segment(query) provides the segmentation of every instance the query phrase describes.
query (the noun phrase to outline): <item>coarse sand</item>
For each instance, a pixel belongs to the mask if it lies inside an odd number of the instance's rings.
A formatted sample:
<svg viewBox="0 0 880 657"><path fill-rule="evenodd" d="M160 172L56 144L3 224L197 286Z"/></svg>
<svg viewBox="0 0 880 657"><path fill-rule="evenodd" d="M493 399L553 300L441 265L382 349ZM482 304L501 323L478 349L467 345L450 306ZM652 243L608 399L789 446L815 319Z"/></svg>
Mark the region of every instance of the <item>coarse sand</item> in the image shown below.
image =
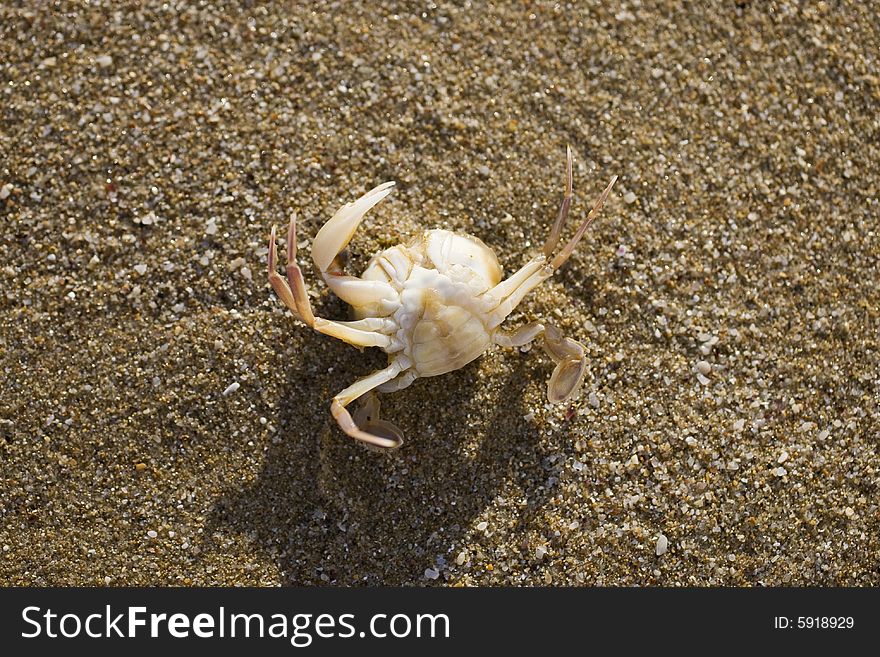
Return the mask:
<svg viewBox="0 0 880 657"><path fill-rule="evenodd" d="M30 2L0 3L0 583L7 585L880 585L878 458L880 348L880 25L877 2L421 2ZM585 345L591 361L581 397L556 407L545 400L552 363L543 352L494 349L462 369L383 397L383 415L406 431L406 444L392 453L367 449L342 434L328 412L333 394L385 363L378 350L359 350L303 327L270 292L265 267L269 229L300 213L300 257L318 314L346 319L347 306L328 292L309 260L310 239L339 206L387 179L398 187L363 223L349 249L350 267L430 226L469 232L493 247L509 273L541 246L561 200L566 144L575 153L575 223L614 175L621 176L607 206L565 268L523 303L508 325L546 319Z"/></svg>

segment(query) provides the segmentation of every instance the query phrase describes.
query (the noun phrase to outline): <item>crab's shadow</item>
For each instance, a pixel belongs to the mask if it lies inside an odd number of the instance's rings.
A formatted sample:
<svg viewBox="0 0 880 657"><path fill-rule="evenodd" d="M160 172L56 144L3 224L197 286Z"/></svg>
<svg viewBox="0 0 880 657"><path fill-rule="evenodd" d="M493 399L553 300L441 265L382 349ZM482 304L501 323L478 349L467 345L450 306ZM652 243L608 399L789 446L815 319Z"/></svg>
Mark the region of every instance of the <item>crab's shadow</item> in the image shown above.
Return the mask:
<svg viewBox="0 0 880 657"><path fill-rule="evenodd" d="M546 458L535 422L524 417L523 394L537 363L519 357L489 405L474 395L481 382L477 363L435 379L417 380L409 389L383 397L383 415L401 425L409 435L402 449L384 453L366 448L342 435L329 416L327 403L332 387L370 371L371 355L341 361L332 373L311 374L293 366L287 382L288 397L276 419L283 439L272 444L265 454L263 469L253 483L243 488L230 488L216 503L208 521L211 532L238 532L249 536L254 546L275 562L286 585L323 583L404 585L422 583L426 568L444 564L479 515L503 489L513 487L527 501L519 520L520 527L531 523L548 495L548 486L534 483L547 481ZM313 347L334 352L326 357L341 356L346 345L331 346L318 338ZM379 357L372 366L382 366Z"/></svg>

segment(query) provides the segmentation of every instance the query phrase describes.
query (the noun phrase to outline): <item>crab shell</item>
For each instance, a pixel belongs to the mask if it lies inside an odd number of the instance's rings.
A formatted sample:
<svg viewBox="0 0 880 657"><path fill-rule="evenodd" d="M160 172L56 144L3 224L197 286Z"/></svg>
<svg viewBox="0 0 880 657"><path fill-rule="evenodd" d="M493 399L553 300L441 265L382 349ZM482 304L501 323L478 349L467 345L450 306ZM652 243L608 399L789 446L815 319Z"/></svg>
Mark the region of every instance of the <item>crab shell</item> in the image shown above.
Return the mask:
<svg viewBox="0 0 880 657"><path fill-rule="evenodd" d="M407 244L390 248L372 257L361 279L388 282L397 294L396 308L390 318L399 327L395 335L394 351L400 348L418 377L436 376L458 369L477 358L490 347L496 327L491 326L491 312L497 305L497 300L487 293L501 281L502 269L493 251L477 237L437 229L425 232ZM387 307L378 304L353 307L355 318L382 317Z"/></svg>
<svg viewBox="0 0 880 657"><path fill-rule="evenodd" d="M341 429L352 438L381 447L399 447L403 434L395 425L378 418L379 405L372 391L391 392L407 387L418 377L433 377L461 368L484 353L493 344L508 347L521 347L540 337L544 348L557 365L548 383L548 399L556 404L575 396L587 368L584 348L552 326L531 322L509 333L499 327L528 293L550 277L569 257L611 192L616 175L571 238L560 250L556 248L568 215L572 196L572 154L567 150L566 191L559 213L541 252L505 280L494 252L477 237L438 229L425 231L409 243L389 248L374 256L360 278L343 274L338 255L348 244L366 213L392 192L393 181L381 184L342 208L320 229L312 244L312 257L326 284L353 308L354 321L344 322L314 317L302 273L296 261L296 215L292 216L288 231L286 279L277 274L276 232L271 230L268 258L269 281L276 293L295 316L312 328L361 348L375 345L390 355L388 366L354 382L334 397L330 408ZM366 401L352 418L347 405L364 396Z"/></svg>

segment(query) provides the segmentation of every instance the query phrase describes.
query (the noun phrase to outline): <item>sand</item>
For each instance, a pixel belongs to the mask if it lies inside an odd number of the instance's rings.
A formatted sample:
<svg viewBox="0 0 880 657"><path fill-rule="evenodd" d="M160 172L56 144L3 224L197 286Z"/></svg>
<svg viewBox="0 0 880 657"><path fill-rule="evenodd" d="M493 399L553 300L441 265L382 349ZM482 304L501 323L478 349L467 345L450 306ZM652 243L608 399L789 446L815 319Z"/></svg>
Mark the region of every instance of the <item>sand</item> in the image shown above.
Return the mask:
<svg viewBox="0 0 880 657"><path fill-rule="evenodd" d="M878 460L880 96L880 35L876 3L661 2L483 3L180 3L174 2L2 3L0 19L0 583L10 585L880 585ZM407 432L406 444L390 454L366 449L339 432L328 411L333 394L385 363L378 350L361 351L305 328L272 295L264 272L268 231L299 211L300 255L319 315L346 319L347 306L328 292L309 261L309 240L338 207L384 180L397 180L396 192L369 215L348 249L355 270L377 251L432 226L468 232L490 244L510 273L541 246L560 202L566 144L576 155L573 220L580 218L613 174L621 177L605 210L565 268L520 306L509 327L542 318L584 344L591 359L581 397L553 407L544 394L553 363L542 352L493 349L465 368L383 397L383 414Z"/></svg>

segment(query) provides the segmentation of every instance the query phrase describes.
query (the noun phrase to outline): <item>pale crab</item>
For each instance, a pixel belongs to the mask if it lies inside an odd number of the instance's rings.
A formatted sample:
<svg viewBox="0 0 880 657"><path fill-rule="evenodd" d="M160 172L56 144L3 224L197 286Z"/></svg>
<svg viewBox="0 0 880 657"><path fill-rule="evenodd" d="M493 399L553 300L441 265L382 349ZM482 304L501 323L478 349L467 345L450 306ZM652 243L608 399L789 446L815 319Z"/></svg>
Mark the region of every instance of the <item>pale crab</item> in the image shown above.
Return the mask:
<svg viewBox="0 0 880 657"><path fill-rule="evenodd" d="M499 327L528 293L553 275L566 261L605 202L617 178L613 177L573 236L557 253L561 232L567 220L572 197L572 152L567 148L566 191L559 212L541 252L504 281L496 254L477 237L438 229L424 231L408 243L389 248L375 255L360 278L344 274L338 256L351 240L364 215L390 193L395 182L385 182L343 207L318 231L311 248L314 263L333 292L353 307L354 321L337 321L314 317L302 272L296 261L296 213L291 218L287 238L286 280L276 272L276 230L272 227L268 253L269 280L274 291L296 317L317 331L341 339L359 348L378 347L388 354L388 366L356 381L333 397L330 411L344 433L362 442L389 449L401 446L404 433L393 424L378 417L379 403L372 390L387 393L407 388L416 378L435 376L459 369L484 353L493 344L509 348L524 346L542 336L544 349L556 364L548 384L548 399L555 404L575 396L585 375L586 359L583 346L552 326L533 321L509 333ZM353 417L345 407L366 394L366 401Z"/></svg>

